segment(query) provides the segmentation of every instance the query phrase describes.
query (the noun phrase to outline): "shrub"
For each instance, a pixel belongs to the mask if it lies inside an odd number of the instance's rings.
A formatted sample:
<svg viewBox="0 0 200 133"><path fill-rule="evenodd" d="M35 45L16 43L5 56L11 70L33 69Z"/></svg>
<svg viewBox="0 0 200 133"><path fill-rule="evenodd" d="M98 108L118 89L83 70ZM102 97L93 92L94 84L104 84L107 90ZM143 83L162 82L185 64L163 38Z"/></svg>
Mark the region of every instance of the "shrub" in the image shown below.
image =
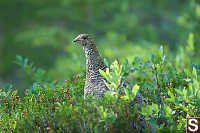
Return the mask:
<svg viewBox="0 0 200 133"><path fill-rule="evenodd" d="M88 96L85 100L83 97L84 79L83 75L76 74L71 80L66 80L63 82L52 81L46 76L46 72L41 69L37 69L26 59L17 56L18 62L32 79L34 83L30 88L25 91L25 96L19 97L17 91L13 89L5 88L0 89L0 128L1 132L84 132L93 132L97 133L104 132L136 132L141 129L134 129L133 122L139 122L142 115L158 132L185 132L186 117L197 117L200 112L200 85L199 78L200 68L198 64L188 64L184 69L181 65L174 63L176 60L166 58L163 47L162 47L148 59L136 57L132 62L125 61L125 63L119 64L116 60L111 64L109 69L105 71L100 70L100 73L106 78L109 83L107 85L110 90L106 92L104 98L98 98L94 96ZM125 95L119 96L117 88L123 78L132 79L133 88L124 88ZM147 102L140 110L136 104L133 108L130 104L138 91L145 97ZM148 133L148 128L144 130Z"/></svg>

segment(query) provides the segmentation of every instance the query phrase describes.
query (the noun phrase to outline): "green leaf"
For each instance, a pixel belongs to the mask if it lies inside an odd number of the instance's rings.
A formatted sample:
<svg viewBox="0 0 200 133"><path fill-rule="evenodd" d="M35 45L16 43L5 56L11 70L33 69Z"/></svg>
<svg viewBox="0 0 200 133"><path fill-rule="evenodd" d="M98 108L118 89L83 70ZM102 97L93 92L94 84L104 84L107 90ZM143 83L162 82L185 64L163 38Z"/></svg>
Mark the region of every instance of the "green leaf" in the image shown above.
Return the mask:
<svg viewBox="0 0 200 133"><path fill-rule="evenodd" d="M152 104L153 110L157 112L158 110L158 105L156 104Z"/></svg>
<svg viewBox="0 0 200 133"><path fill-rule="evenodd" d="M188 52L193 52L194 48L194 34L192 33L190 33L187 41L188 45L188 46L187 48Z"/></svg>
<svg viewBox="0 0 200 133"><path fill-rule="evenodd" d="M139 86L136 84L132 89L132 98L134 99L139 89Z"/></svg>
<svg viewBox="0 0 200 133"><path fill-rule="evenodd" d="M16 55L16 63L21 66L23 66L23 60L22 56L18 55Z"/></svg>
<svg viewBox="0 0 200 133"><path fill-rule="evenodd" d="M15 96L17 94L17 90L16 90L12 92L12 96Z"/></svg>
<svg viewBox="0 0 200 133"><path fill-rule="evenodd" d="M141 113L145 116L147 117L152 115L153 111L152 110L152 106L151 105L147 105L147 106L142 107L142 112Z"/></svg>
<svg viewBox="0 0 200 133"><path fill-rule="evenodd" d="M165 108L166 113L166 117L169 117L167 118L171 117L172 111L170 107L166 105Z"/></svg>
<svg viewBox="0 0 200 133"><path fill-rule="evenodd" d="M195 67L193 67L193 69L192 73L194 78L197 79L197 72Z"/></svg>
<svg viewBox="0 0 200 133"><path fill-rule="evenodd" d="M28 62L28 58L25 58L23 62L23 67L25 68L27 66Z"/></svg>
<svg viewBox="0 0 200 133"><path fill-rule="evenodd" d="M119 97L123 100L128 100L129 98L129 97L125 95L126 96L123 96Z"/></svg>
<svg viewBox="0 0 200 133"><path fill-rule="evenodd" d="M105 77L106 79L107 75L103 70L99 69L100 74L104 77Z"/></svg>

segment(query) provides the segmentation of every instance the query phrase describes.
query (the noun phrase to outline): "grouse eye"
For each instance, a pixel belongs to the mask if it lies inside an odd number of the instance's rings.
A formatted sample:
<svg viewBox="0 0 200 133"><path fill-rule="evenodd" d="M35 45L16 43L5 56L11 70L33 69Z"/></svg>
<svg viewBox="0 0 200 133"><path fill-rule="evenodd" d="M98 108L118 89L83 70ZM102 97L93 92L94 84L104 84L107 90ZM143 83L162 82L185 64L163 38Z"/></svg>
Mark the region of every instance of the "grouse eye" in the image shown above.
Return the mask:
<svg viewBox="0 0 200 133"><path fill-rule="evenodd" d="M81 37L85 40L86 38L87 40L86 36Z"/></svg>

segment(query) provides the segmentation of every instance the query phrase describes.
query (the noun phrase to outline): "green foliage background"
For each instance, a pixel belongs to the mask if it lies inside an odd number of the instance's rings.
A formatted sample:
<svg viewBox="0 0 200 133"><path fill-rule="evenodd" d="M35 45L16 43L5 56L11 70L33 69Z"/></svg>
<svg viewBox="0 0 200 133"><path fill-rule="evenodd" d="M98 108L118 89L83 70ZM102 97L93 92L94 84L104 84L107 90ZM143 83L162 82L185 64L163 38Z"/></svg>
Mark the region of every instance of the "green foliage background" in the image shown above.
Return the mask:
<svg viewBox="0 0 200 133"><path fill-rule="evenodd" d="M200 83L199 79L200 73L200 38L200 2L196 0L142 0L138 1L134 0L47 0L26 0L6 1L0 0L0 128L0 132L93 132L97 133L104 132L133 132L146 131L149 130L141 127L135 128L132 123L139 123L141 116L154 128L159 132L185 132L186 117L195 117L199 116L200 98ZM98 48L106 63L113 71L99 71L109 81L108 88L113 91L108 91L103 99L90 96L83 98L83 91L85 79L85 57L81 46L71 43L72 39L81 33L90 33L95 40ZM117 88L120 84L121 78L127 78L134 88L123 88L126 94L119 97ZM138 90L146 99L146 105L141 107L137 105L133 107L131 103L135 96Z"/></svg>
<svg viewBox="0 0 200 133"><path fill-rule="evenodd" d="M101 54L111 63L114 59L122 60L127 59L132 60L136 56L148 56L154 53L162 44L168 51L168 55L174 58L180 59L179 55L183 52L182 48L186 47L186 43L188 39L189 33L193 33L194 46L191 48L194 52L191 56L189 63L194 62L198 64L199 51L198 50L199 46L200 10L200 3L196 0L172 0L168 1L158 0L142 0L138 1L134 0L126 0L122 1L118 0L58 0L44 0L40 1L36 0L19 0L14 1L0 1L0 83L0 87L4 86L8 83L13 85L18 88L24 88L29 86L33 81L14 63L17 54L29 59L38 67L45 69L50 77L57 80L62 80L71 78L73 74L84 71L85 66L84 55L81 47L71 43L71 40L80 33L90 33L96 41Z"/></svg>

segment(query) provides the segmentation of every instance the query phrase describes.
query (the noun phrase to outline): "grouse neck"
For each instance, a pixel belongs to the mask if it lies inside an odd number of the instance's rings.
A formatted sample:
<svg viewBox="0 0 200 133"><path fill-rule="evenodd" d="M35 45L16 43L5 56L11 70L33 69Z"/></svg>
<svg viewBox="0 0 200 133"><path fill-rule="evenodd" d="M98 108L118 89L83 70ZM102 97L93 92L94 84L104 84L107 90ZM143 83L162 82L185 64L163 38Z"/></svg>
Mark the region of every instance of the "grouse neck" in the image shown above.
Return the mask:
<svg viewBox="0 0 200 133"><path fill-rule="evenodd" d="M93 41L91 42L90 43L85 45L83 48L85 52L86 60L86 69L89 73L90 70L95 71L101 69L105 69L106 66L101 58L97 49L96 46Z"/></svg>

